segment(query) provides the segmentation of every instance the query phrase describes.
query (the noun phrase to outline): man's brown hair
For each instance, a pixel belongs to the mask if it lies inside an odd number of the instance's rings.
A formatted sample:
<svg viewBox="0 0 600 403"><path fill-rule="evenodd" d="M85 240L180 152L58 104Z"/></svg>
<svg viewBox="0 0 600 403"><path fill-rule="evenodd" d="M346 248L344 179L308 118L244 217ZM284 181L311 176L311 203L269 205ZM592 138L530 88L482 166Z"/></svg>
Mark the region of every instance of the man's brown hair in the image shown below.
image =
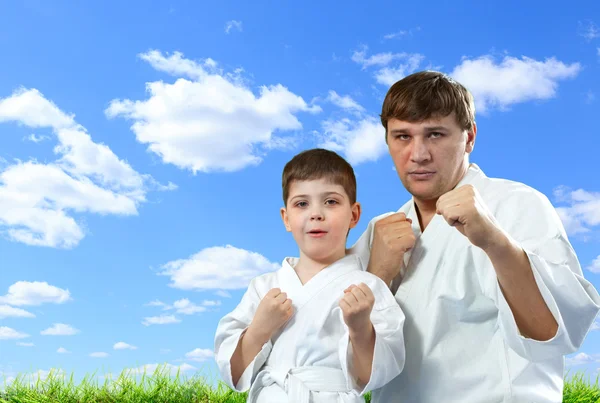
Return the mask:
<svg viewBox="0 0 600 403"><path fill-rule="evenodd" d="M285 165L282 176L283 201L286 208L290 187L293 181L316 180L325 178L333 183L343 187L352 205L356 202L356 181L354 172L352 166L343 158L336 153L325 149L316 148L304 151L298 154L294 157Z"/></svg>
<svg viewBox="0 0 600 403"><path fill-rule="evenodd" d="M395 118L399 120L411 122L419 122L433 118L438 118L447 116L454 112L459 126L464 130L472 131L475 121L475 108L472 94L462 85L443 73L432 71L422 71L410 75L393 84L387 93L382 107L381 122L386 130L386 142L387 140L387 124L390 119Z"/></svg>

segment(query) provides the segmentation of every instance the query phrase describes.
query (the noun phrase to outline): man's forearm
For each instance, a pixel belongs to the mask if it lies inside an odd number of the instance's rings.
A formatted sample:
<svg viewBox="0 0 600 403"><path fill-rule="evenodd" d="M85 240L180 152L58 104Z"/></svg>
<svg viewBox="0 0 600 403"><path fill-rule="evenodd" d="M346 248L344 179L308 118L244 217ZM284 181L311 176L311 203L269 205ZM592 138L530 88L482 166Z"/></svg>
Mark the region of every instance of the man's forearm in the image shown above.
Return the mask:
<svg viewBox="0 0 600 403"><path fill-rule="evenodd" d="M363 387L369 382L372 370L376 334L372 324L370 323L369 331L362 332L359 334L350 331L350 343L352 344L353 358L352 366L353 370L353 374L356 378L359 385Z"/></svg>
<svg viewBox="0 0 600 403"><path fill-rule="evenodd" d="M381 279L389 286L391 285L393 281L399 273L398 266L395 262L378 261L374 255L370 255L369 264L368 263L367 271L375 275ZM404 254L403 253L399 259L395 259L401 261L402 263ZM400 267L402 264L400 262Z"/></svg>
<svg viewBox="0 0 600 403"><path fill-rule="evenodd" d="M495 270L501 290L512 312L520 332L526 337L537 340L543 341L551 339L557 333L558 325L551 312L546 304L536 283L528 257L522 248L505 233L499 233L496 241L493 242L484 250L490 259Z"/></svg>

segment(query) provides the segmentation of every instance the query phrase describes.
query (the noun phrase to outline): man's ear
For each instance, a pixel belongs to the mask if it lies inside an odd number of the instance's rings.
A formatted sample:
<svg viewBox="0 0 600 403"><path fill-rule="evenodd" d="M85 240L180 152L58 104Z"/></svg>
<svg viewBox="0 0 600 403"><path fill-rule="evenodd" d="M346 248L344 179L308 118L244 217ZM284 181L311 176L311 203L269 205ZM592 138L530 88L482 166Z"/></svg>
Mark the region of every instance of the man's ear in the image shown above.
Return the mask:
<svg viewBox="0 0 600 403"><path fill-rule="evenodd" d="M282 220L287 231L290 232L291 232L291 228L289 224L289 220L286 209L285 207L282 207L280 211Z"/></svg>
<svg viewBox="0 0 600 403"><path fill-rule="evenodd" d="M471 153L473 151L477 133L477 127L475 123L473 123L473 128L471 131L467 131L467 138L466 151L467 153Z"/></svg>
<svg viewBox="0 0 600 403"><path fill-rule="evenodd" d="M352 216L349 229L350 228L354 228L358 223L361 215L361 207L360 203L357 202L352 205L351 210L352 208Z"/></svg>

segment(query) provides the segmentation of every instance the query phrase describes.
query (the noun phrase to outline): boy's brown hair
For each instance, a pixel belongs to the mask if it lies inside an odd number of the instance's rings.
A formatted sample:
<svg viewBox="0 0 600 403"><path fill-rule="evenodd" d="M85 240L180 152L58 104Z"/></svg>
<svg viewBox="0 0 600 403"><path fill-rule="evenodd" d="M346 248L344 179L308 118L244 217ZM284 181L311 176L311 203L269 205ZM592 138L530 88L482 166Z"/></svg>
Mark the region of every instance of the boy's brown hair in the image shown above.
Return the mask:
<svg viewBox="0 0 600 403"><path fill-rule="evenodd" d="M424 71L412 74L393 84L387 93L382 107L381 122L386 130L386 143L387 141L387 124L389 119L395 118L399 120L411 122L419 122L433 118L445 117L454 112L459 126L464 130L472 131L475 121L475 108L472 94L462 85L443 73L432 71Z"/></svg>
<svg viewBox="0 0 600 403"><path fill-rule="evenodd" d="M356 202L356 180L353 168L347 161L336 153L325 149L316 148L304 151L298 154L294 157L285 165L282 176L283 201L286 208L290 187L293 181L316 180L325 178L329 180L333 183L343 187L352 205Z"/></svg>

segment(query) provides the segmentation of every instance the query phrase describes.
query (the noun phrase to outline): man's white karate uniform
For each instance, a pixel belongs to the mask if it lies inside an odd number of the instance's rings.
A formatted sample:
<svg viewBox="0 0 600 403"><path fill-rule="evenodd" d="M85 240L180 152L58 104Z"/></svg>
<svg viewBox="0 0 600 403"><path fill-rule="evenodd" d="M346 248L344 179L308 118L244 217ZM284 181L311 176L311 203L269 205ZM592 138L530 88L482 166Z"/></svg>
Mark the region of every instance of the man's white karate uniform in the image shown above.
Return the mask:
<svg viewBox="0 0 600 403"><path fill-rule="evenodd" d="M398 375L404 366L405 354L403 328L405 317L386 284L377 277L363 270L356 255L348 255L320 272L303 286L293 268L297 262L297 258L286 258L278 271L265 274L253 279L239 305L219 322L215 338L215 356L222 378L232 388L241 392L250 389L248 402L291 402L295 403L322 402L364 402L362 395L367 391L382 386ZM376 339L371 377L368 384L360 388L351 374L352 362L352 347L349 341L349 333L338 304L346 287L363 282L367 284L374 294L375 302L371 315L376 335ZM235 386L232 380L230 361L240 338L251 322L262 298L273 288L280 288L292 301L294 315L265 345L245 371Z"/></svg>
<svg viewBox="0 0 600 403"><path fill-rule="evenodd" d="M521 336L512 313L500 289L495 270L484 251L470 243L468 239L437 214L422 234L413 199L399 209L412 219L412 227L417 237L415 247L404 258L406 270L392 284L396 299L406 316L405 332L406 354L405 368L400 376L373 394L373 403L403 402L407 403L554 402L562 402L564 355L575 352L581 345L600 308L600 297L592 285L583 277L581 268L555 209L543 194L525 185L507 180L487 178L476 164L471 164L466 175L457 187L467 184L473 185L503 229L518 242L528 255L535 279L543 297L558 324L558 333L549 341L537 341ZM375 217L350 251L361 257L363 267L367 268L375 222L391 213Z"/></svg>

